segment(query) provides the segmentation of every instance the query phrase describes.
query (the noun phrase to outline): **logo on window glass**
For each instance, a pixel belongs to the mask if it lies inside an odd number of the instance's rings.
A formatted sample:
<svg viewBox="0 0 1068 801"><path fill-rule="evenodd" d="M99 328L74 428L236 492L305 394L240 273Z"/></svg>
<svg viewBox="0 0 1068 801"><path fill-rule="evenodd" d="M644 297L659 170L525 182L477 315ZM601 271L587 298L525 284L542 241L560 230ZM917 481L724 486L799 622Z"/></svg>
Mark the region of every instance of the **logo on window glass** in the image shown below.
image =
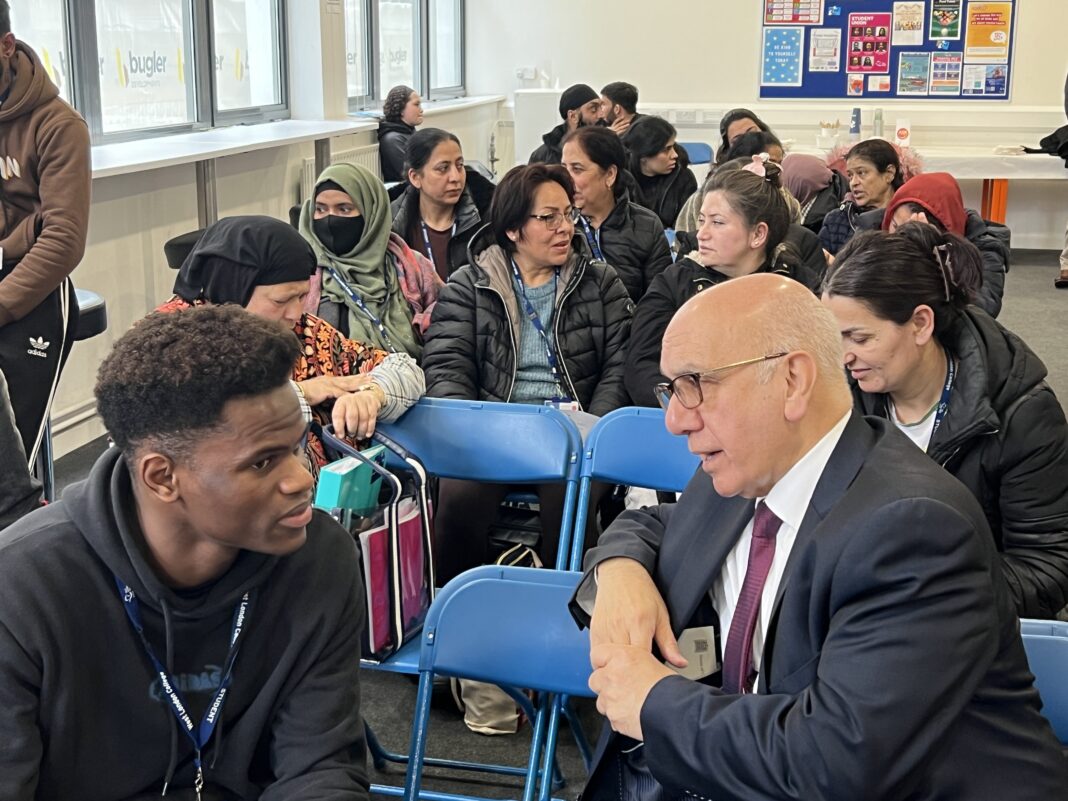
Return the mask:
<svg viewBox="0 0 1068 801"><path fill-rule="evenodd" d="M153 50L149 53L136 53L127 49L125 59L121 50L116 47L115 56L118 82L122 88L153 88L161 86L162 78L168 71L168 57Z"/></svg>

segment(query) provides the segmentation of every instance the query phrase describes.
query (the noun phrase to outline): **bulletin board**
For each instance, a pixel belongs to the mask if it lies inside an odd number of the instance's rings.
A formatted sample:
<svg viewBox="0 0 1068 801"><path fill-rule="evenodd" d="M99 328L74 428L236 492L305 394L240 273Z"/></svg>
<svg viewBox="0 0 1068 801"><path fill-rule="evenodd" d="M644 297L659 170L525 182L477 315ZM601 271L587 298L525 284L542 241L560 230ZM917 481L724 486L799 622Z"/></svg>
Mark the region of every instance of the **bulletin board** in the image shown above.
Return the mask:
<svg viewBox="0 0 1068 801"><path fill-rule="evenodd" d="M761 0L763 13L761 46L760 97L770 99L797 98L841 99L976 100L1004 101L1009 100L1018 8L1022 0Z"/></svg>

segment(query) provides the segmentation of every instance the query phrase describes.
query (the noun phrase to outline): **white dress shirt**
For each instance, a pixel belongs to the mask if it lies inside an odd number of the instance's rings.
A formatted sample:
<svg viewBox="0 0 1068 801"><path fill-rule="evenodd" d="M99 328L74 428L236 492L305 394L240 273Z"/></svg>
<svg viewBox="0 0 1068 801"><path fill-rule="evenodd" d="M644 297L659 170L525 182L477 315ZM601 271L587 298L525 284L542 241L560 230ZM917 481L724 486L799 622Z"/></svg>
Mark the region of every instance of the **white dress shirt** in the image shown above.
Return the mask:
<svg viewBox="0 0 1068 801"><path fill-rule="evenodd" d="M753 509L762 500L782 522L776 537L774 558L762 591L758 620L752 639L753 663L759 673L763 651L764 641L776 596L790 553L817 484L850 418L851 410L773 486L766 497L756 499ZM724 562L723 568L711 590L711 599L720 621L721 651L725 645L747 570L753 524L751 519Z"/></svg>

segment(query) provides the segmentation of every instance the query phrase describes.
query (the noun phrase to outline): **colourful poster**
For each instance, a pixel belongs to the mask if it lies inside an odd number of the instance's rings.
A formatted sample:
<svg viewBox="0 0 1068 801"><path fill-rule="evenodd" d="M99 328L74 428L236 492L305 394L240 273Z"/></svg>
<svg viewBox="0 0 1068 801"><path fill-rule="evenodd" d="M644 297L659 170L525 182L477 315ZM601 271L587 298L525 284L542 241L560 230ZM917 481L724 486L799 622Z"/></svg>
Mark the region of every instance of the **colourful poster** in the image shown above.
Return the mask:
<svg viewBox="0 0 1068 801"><path fill-rule="evenodd" d="M1012 2L969 2L967 8L967 27L965 39L964 60L969 63L990 64L1008 64L1012 17Z"/></svg>
<svg viewBox="0 0 1068 801"><path fill-rule="evenodd" d="M841 65L841 29L835 28L817 28L811 30L809 49L809 72L839 72Z"/></svg>
<svg viewBox="0 0 1068 801"><path fill-rule="evenodd" d="M975 98L992 97L1006 97L1008 93L1008 65L973 65L967 64L963 67L961 95Z"/></svg>
<svg viewBox="0 0 1068 801"><path fill-rule="evenodd" d="M893 15L889 13L853 13L849 15L848 60L848 71L854 73L888 73L890 69L890 33Z"/></svg>
<svg viewBox="0 0 1068 801"><path fill-rule="evenodd" d="M763 32L763 61L761 86L775 86L798 87L802 85L802 61L804 37L804 29L800 27L764 27Z"/></svg>
<svg viewBox="0 0 1068 801"><path fill-rule="evenodd" d="M917 95L926 96L929 92L931 65L931 54L924 52L901 52L899 59L897 90L898 96L912 96Z"/></svg>
<svg viewBox="0 0 1068 801"><path fill-rule="evenodd" d="M765 0L765 24L772 25L819 25L823 23L823 0Z"/></svg>
<svg viewBox="0 0 1068 801"><path fill-rule="evenodd" d="M923 2L895 2L893 6L893 24L892 45L914 47L922 45L924 40L924 23L925 7Z"/></svg>
<svg viewBox="0 0 1068 801"><path fill-rule="evenodd" d="M929 35L931 39L959 40L962 17L962 0L932 0Z"/></svg>
<svg viewBox="0 0 1068 801"><path fill-rule="evenodd" d="M950 53L933 53L931 57L930 95L957 96L961 95L962 75L962 54L958 52Z"/></svg>
<svg viewBox="0 0 1068 801"><path fill-rule="evenodd" d="M864 88L865 74L847 74L847 96L862 96L864 93Z"/></svg>
<svg viewBox="0 0 1068 801"><path fill-rule="evenodd" d="M889 92L891 88L891 79L889 75L869 75L867 84L868 92Z"/></svg>

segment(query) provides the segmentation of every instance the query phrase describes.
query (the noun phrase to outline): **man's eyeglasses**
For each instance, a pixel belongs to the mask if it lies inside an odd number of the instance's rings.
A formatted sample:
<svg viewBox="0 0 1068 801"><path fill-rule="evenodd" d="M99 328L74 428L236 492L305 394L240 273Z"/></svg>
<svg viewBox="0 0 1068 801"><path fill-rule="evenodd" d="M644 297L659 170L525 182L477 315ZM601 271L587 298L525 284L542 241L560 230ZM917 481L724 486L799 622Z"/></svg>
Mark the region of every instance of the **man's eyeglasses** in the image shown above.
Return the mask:
<svg viewBox="0 0 1068 801"><path fill-rule="evenodd" d="M555 211L550 213L538 215L528 215L533 219L539 220L549 231L558 231L563 225L566 222L572 225L577 224L580 213L578 209L571 208L564 211Z"/></svg>
<svg viewBox="0 0 1068 801"><path fill-rule="evenodd" d="M694 409L704 401L701 385L702 381L716 376L731 369L779 358L788 355L787 351L736 362L706 371L682 374L669 382L656 384L653 389L656 397L661 407L666 411L672 397L674 395L685 409Z"/></svg>

